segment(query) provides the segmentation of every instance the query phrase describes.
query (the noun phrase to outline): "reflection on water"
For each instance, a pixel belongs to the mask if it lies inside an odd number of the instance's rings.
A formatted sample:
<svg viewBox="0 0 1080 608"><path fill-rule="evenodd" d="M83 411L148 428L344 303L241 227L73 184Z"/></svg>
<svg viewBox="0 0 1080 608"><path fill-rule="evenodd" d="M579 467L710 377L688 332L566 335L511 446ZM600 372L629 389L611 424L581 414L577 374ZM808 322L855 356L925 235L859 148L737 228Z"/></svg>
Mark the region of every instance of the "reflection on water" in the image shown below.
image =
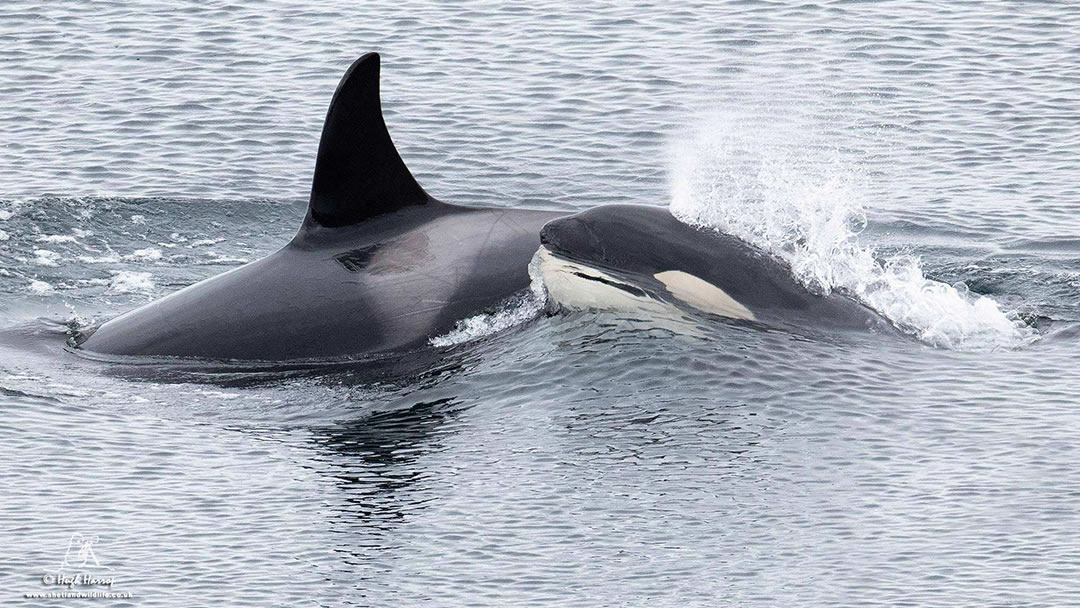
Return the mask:
<svg viewBox="0 0 1080 608"><path fill-rule="evenodd" d="M446 432L444 425L456 415L456 402L452 397L429 402L421 402L407 409L376 413L368 417L343 423L324 430L317 442L321 448L335 451L332 468L324 472L340 481L340 489L350 508L344 518L358 520L359 527L375 529L388 532L413 509L422 507L422 503L412 499L410 490L428 474L417 465L421 458L441 451L444 446L440 443L441 435Z"/></svg>

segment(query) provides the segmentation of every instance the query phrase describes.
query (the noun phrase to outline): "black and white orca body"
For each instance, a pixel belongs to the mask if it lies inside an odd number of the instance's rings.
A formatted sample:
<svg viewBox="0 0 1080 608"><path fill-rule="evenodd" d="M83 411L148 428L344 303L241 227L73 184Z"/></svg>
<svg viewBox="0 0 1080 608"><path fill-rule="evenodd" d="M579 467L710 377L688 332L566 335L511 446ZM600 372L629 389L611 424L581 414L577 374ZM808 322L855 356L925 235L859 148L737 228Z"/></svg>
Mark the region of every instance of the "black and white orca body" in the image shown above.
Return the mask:
<svg viewBox="0 0 1080 608"><path fill-rule="evenodd" d="M790 269L770 255L730 235L691 226L674 218L666 208L638 205L608 205L551 221L542 229L538 261L549 298L559 306L571 309L606 309L658 317L680 317L687 309L733 320L754 322L771 327L807 327L834 330L864 330L890 327L887 321L870 309L841 295L813 295L792 276Z"/></svg>

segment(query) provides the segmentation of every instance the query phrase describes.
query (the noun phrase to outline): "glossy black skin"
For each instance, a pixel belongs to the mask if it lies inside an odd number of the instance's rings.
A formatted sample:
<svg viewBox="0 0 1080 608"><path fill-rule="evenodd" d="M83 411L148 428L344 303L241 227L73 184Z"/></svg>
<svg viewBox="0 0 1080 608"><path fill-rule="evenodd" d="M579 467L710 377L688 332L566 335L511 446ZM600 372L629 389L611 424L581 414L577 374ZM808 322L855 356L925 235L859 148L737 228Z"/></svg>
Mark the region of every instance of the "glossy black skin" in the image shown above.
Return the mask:
<svg viewBox="0 0 1080 608"><path fill-rule="evenodd" d="M407 352L426 346L431 338L450 331L457 321L496 306L529 286L528 264L539 245L539 229L560 212L459 207L434 200L416 182L394 146L382 116L379 83L380 57L370 52L353 62L343 75L329 106L319 147L308 211L299 233L287 246L260 260L206 280L120 316L77 338L80 349L102 354L274 362L366 358L372 355Z"/></svg>
<svg viewBox="0 0 1080 608"><path fill-rule="evenodd" d="M550 222L541 230L541 241L554 255L591 267L597 268L672 302L677 301L653 275L665 271L683 271L715 285L753 312L758 322L772 326L865 330L891 328L887 321L866 306L839 295L815 296L794 279L789 268L768 254L730 235L693 227L677 220L666 208L634 205L611 205L596 208Z"/></svg>
<svg viewBox="0 0 1080 608"><path fill-rule="evenodd" d="M328 108L318 150L305 226L313 224L324 227L342 227L355 225L377 215L410 206L421 206L433 201L412 175L394 145L382 115L380 92L380 56L376 53L368 53L358 59L347 69L335 91Z"/></svg>
<svg viewBox="0 0 1080 608"><path fill-rule="evenodd" d="M529 286L528 264L539 245L540 227L559 213L539 211L465 208L434 201L424 206L411 206L344 228L305 227L286 247L260 260L196 284L104 323L79 346L95 353L149 356L170 356L267 361L334 359L423 348L430 338L450 331L457 321L494 306Z"/></svg>

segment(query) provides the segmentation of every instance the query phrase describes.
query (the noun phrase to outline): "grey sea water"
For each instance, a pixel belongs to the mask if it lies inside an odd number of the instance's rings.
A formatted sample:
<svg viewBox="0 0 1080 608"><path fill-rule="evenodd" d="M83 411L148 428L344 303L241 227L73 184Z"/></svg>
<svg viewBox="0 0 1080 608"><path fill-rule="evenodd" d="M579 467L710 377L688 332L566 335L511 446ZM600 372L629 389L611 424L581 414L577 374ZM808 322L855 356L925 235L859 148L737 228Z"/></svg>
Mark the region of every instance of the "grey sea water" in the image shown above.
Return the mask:
<svg viewBox="0 0 1080 608"><path fill-rule="evenodd" d="M42 582L60 570L106 577L131 599L84 600L118 606L509 606L1080 606L1080 171L1080 8L1073 2L472 2L8 2L0 6L0 557L0 604L58 606L71 601L25 596L70 588ZM707 322L691 337L597 313L504 315L514 326L481 317L446 340L456 347L454 360L417 377L370 380L342 370L295 377L153 376L84 359L63 349L66 333L270 252L290 239L303 215L321 122L338 77L353 59L371 49L382 53L386 121L404 157L428 192L452 203L575 210L612 202L668 205L683 220L726 230L784 257L810 289L840 291L870 304L903 329L903 336L803 336Z"/></svg>

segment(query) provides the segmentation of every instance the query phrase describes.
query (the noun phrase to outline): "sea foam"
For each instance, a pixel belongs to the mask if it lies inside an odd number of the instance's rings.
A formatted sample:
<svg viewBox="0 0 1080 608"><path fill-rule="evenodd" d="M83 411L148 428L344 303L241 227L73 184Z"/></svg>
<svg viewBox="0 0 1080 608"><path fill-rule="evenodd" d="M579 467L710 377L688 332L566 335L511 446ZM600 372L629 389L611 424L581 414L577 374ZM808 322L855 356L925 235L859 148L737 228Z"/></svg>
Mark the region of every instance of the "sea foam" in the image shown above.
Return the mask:
<svg viewBox="0 0 1080 608"><path fill-rule="evenodd" d="M917 256L909 254L884 256L859 238L871 210L864 187L869 179L856 163L800 134L796 122L788 128L782 121L761 121L760 117L735 114L712 115L671 139L669 173L672 214L689 224L728 232L787 261L795 277L815 293L841 292L859 300L928 344L945 348L975 350L1020 346L1034 339L1037 334L1013 313L1005 313L991 298L970 294L962 283L954 286L926 278Z"/></svg>
<svg viewBox="0 0 1080 608"><path fill-rule="evenodd" d="M531 278L530 289L526 292L505 302L495 310L483 313L458 321L453 329L445 334L429 339L430 345L437 347L448 347L473 341L495 334L524 323L538 316L545 308L547 301L547 292L540 275L538 258L534 256L528 270Z"/></svg>

